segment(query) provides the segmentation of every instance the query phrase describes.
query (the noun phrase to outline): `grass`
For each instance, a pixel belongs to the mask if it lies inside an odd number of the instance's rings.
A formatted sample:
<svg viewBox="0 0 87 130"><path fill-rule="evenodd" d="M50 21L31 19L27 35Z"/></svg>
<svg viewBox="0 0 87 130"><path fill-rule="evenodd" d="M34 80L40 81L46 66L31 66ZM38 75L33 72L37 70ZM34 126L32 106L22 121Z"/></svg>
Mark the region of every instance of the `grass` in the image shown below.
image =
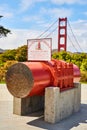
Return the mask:
<svg viewBox="0 0 87 130"><path fill-rule="evenodd" d="M5 81L1 81L0 84L6 84L6 82Z"/></svg>

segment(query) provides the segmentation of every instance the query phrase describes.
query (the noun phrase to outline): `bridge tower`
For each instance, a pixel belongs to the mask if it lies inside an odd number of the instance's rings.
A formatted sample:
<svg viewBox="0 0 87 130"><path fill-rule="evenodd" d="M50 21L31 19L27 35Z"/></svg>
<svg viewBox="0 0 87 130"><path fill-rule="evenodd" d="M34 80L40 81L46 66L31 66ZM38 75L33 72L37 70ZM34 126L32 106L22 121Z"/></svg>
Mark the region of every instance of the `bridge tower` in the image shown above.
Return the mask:
<svg viewBox="0 0 87 130"><path fill-rule="evenodd" d="M59 22L58 26L59 24L58 31L58 52L62 50L66 51L67 41L67 18L59 18Z"/></svg>

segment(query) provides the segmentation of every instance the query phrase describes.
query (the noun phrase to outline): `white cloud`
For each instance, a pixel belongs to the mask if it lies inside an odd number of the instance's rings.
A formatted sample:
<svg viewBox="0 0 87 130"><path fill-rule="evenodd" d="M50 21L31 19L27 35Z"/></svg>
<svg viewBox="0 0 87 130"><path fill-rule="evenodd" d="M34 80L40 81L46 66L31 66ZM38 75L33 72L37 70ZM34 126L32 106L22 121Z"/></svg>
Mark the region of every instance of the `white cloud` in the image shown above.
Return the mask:
<svg viewBox="0 0 87 130"><path fill-rule="evenodd" d="M52 3L60 5L65 4L76 4L74 3L83 4L87 4L87 1L77 0L51 0Z"/></svg>
<svg viewBox="0 0 87 130"><path fill-rule="evenodd" d="M82 13L87 16L87 12Z"/></svg>
<svg viewBox="0 0 87 130"><path fill-rule="evenodd" d="M29 8L33 3L33 1L29 0L24 1L26 0L22 0L20 4L20 11L24 11L28 9L26 8Z"/></svg>
<svg viewBox="0 0 87 130"><path fill-rule="evenodd" d="M40 2L47 1L45 0L21 0L20 7L20 11L23 12L21 11L25 11L29 8L32 7L35 3Z"/></svg>
<svg viewBox="0 0 87 130"><path fill-rule="evenodd" d="M6 4L2 4L4 5L0 5L0 14L6 18L12 18L13 16L13 14L11 10L10 12L8 5Z"/></svg>
<svg viewBox="0 0 87 130"><path fill-rule="evenodd" d="M27 39L34 39L38 37L42 32L39 30L40 31L36 30L20 29L14 29L16 30L12 30L12 34L10 34L5 38L0 38L0 48L5 49L12 49L17 48L21 46L26 44L27 46ZM71 22L70 24L72 28L73 32L77 39L81 47L84 52L87 52L87 23L86 25L87 21L79 20L80 21ZM53 40L52 46L53 50L55 47L57 50L57 42L58 44L57 35L58 37L57 29L53 34L52 33L50 37L49 35L50 39L52 36L52 42ZM74 49L70 41L69 40L68 38L67 45L67 49L68 51L72 51L72 52L76 51L75 48ZM78 50L79 51L81 51L76 42L74 41L72 36L70 32L69 31L68 29L68 33L74 45Z"/></svg>
<svg viewBox="0 0 87 130"><path fill-rule="evenodd" d="M52 9L49 9L47 13L50 13L48 14L52 17L58 18L61 17L61 13L62 15L62 17L70 17L72 14L73 13L71 9L63 8L56 8Z"/></svg>
<svg viewBox="0 0 87 130"><path fill-rule="evenodd" d="M39 17L35 15L36 16L24 16L23 21L28 22L33 21L37 21L41 19Z"/></svg>
<svg viewBox="0 0 87 130"><path fill-rule="evenodd" d="M27 30L23 29L14 29L16 30L12 30L12 34L9 34L7 37L3 38L5 37L1 38L0 39L0 48L5 49L12 49L17 48L23 45L27 45L27 39L34 39L38 37L42 32L37 30L29 30L25 29ZM55 36L55 34L52 34L50 37L54 38L52 39L53 43L52 47L55 48L57 48L57 32Z"/></svg>
<svg viewBox="0 0 87 130"><path fill-rule="evenodd" d="M0 48L5 49L13 49L21 46L27 44L27 39L29 39L36 38L36 37L39 33L39 32L34 30L20 29L14 29L16 30L11 30L12 34L10 34L6 37L4 37L0 38Z"/></svg>
<svg viewBox="0 0 87 130"><path fill-rule="evenodd" d="M74 49L77 48L77 50L81 51L82 50L85 52L87 52L87 21L83 20L80 19L80 20L73 22L70 23L73 33L72 35L71 30L69 30L70 29L68 26L68 36L69 35L71 40L73 43L75 47ZM68 38L68 48L70 48L70 50L71 50L73 46L71 46L71 43ZM74 34L77 40L77 42L76 41L74 37L73 38L73 34ZM78 42L78 44L76 43Z"/></svg>
<svg viewBox="0 0 87 130"><path fill-rule="evenodd" d="M75 30L75 33L81 35L83 33L87 32L87 20L84 20L80 19L74 22L71 22L72 26L73 26L73 30Z"/></svg>

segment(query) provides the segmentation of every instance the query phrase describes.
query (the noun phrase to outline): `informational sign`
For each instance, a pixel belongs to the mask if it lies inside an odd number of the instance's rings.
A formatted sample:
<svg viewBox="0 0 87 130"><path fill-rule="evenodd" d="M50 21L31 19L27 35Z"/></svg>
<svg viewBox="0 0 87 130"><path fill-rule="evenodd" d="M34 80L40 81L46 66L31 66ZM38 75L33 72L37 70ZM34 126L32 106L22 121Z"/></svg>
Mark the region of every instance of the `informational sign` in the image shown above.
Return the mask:
<svg viewBox="0 0 87 130"><path fill-rule="evenodd" d="M28 61L47 61L51 60L51 53L52 43L52 39L50 38L45 38L43 39L29 39L27 40L28 50Z"/></svg>

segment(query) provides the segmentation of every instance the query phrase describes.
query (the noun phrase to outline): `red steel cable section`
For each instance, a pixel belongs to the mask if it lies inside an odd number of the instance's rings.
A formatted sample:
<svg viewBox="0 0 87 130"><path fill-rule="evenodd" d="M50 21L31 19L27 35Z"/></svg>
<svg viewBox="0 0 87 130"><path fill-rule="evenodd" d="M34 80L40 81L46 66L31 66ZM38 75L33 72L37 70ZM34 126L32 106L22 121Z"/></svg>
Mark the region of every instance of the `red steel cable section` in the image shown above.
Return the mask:
<svg viewBox="0 0 87 130"><path fill-rule="evenodd" d="M45 88L48 87L52 86L55 87L55 86L60 88L60 91L62 91L70 89L74 87L73 82L79 82L80 78L80 72L79 68L71 63L66 63L65 61L59 60L50 60L52 61L44 62L24 62L15 64L8 69L6 76L6 81L7 87L11 94L16 97L23 98L29 96L39 95L43 95L45 91Z"/></svg>

